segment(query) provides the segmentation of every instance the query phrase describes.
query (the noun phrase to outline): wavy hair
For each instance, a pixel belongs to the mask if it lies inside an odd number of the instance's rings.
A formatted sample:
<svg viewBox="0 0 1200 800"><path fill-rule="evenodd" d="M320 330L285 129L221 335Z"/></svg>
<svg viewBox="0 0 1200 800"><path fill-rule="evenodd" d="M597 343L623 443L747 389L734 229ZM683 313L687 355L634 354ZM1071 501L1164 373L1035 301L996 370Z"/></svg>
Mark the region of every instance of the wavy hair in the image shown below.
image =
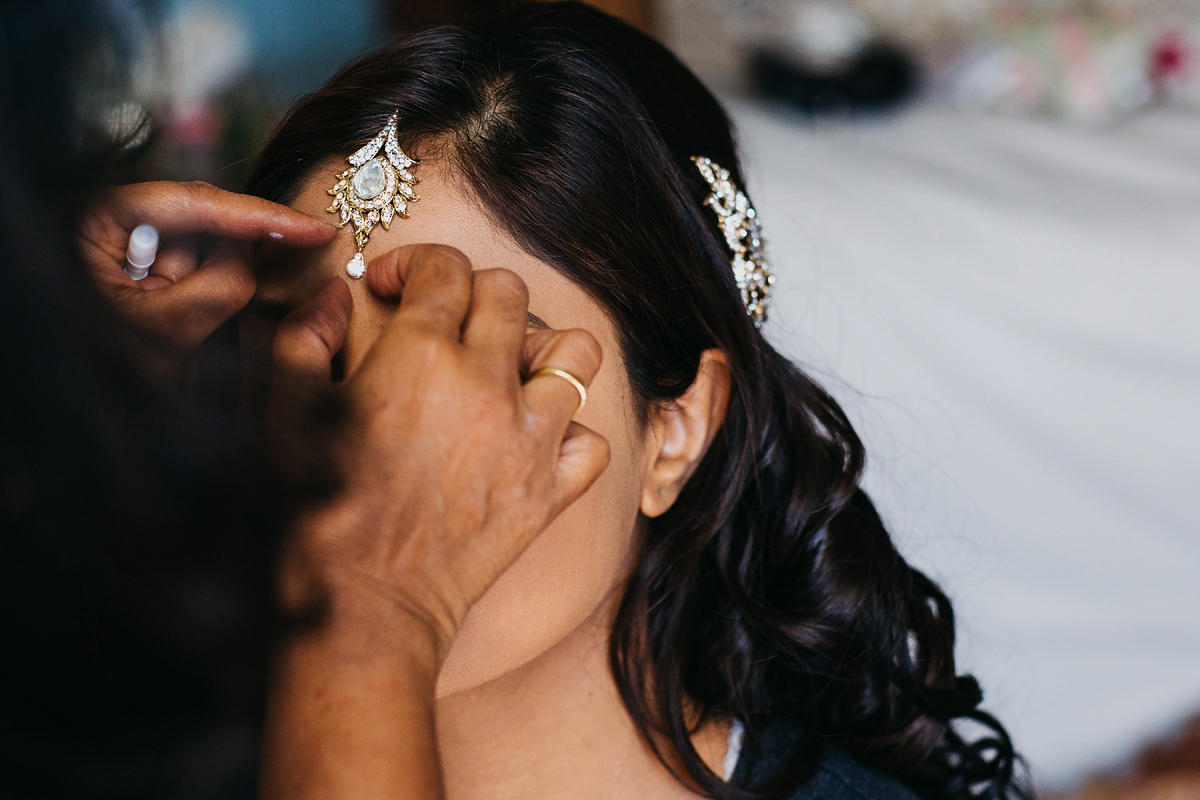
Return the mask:
<svg viewBox="0 0 1200 800"><path fill-rule="evenodd" d="M977 707L982 695L974 679L956 674L952 606L940 588L901 558L860 484L865 450L844 413L822 388L769 345L746 314L731 273L729 252L704 201L709 189L690 158L707 155L743 183L729 118L713 95L664 47L612 17L581 5L537 3L464 24L409 35L349 65L288 113L253 169L248 190L279 202L291 199L319 161L354 151L399 111L405 150L449 159L493 218L529 253L560 270L605 307L620 332L623 360L641 412L679 397L693 383L705 349L718 348L727 354L733 388L724 424L672 509L648 522L618 610L610 644L611 669L631 717L664 764L683 780L715 798L775 799L796 790L813 772L823 742L834 742L867 764L890 772L926 799L1026 797L1014 774L1015 755L1002 725ZM739 718L751 742L761 741L767 725L789 720L801 733L783 768L768 785L738 789L707 768L689 739L700 723L714 718ZM980 723L988 734L968 742L953 727L962 717Z"/></svg>

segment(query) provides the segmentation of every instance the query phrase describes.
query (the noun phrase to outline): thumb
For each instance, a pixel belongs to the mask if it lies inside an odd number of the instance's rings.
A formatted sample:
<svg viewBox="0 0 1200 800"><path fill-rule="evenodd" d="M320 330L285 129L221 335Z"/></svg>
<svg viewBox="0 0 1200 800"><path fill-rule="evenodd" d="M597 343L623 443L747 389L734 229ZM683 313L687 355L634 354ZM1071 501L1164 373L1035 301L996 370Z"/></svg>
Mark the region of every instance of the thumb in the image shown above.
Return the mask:
<svg viewBox="0 0 1200 800"><path fill-rule="evenodd" d="M315 383L326 383L332 379L331 361L344 345L353 304L349 287L339 278L334 278L311 300L285 317L278 327L274 343L274 370L276 377L290 381L303 381Z"/></svg>
<svg viewBox="0 0 1200 800"><path fill-rule="evenodd" d="M279 324L274 342L271 384L268 402L267 432L278 465L294 480L301 484L315 487L327 485L327 460L322 446L324 439L313 426L315 412L331 387L332 369L331 361L344 344L353 305L349 288L340 278L335 278L314 298L289 315Z"/></svg>

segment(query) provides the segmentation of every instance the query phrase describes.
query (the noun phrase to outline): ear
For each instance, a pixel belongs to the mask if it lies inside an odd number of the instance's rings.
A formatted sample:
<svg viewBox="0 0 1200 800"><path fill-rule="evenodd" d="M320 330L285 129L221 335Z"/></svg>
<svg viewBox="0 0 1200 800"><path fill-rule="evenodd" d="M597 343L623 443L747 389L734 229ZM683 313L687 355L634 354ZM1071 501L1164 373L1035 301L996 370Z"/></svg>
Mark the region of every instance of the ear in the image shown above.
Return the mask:
<svg viewBox="0 0 1200 800"><path fill-rule="evenodd" d="M655 407L651 412L648 453L651 462L645 474L640 510L647 517L658 517L670 508L704 455L724 420L728 404L731 384L727 360L724 352L717 348L704 351L695 381L681 397Z"/></svg>

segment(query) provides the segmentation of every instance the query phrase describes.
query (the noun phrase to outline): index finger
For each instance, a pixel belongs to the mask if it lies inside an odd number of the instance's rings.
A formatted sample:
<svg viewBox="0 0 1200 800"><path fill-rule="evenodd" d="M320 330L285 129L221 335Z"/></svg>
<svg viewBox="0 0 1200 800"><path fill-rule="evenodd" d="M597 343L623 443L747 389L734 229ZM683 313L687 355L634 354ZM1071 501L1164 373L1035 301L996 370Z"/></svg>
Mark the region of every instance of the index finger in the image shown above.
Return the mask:
<svg viewBox="0 0 1200 800"><path fill-rule="evenodd" d="M261 198L227 191L203 182L180 183L160 181L118 187L111 190L111 212L118 223L128 231L143 223L153 225L160 234L175 235L206 233L244 241L256 241L268 238L281 244L296 247L311 247L327 243L337 234L337 227L330 222L312 217L283 205Z"/></svg>
<svg viewBox="0 0 1200 800"><path fill-rule="evenodd" d="M435 244L412 244L399 247L374 259L367 265L366 278L370 289L381 299L400 299L400 305L387 330L409 330L420 328L459 340L463 321L467 313L472 293L472 265L465 255L453 247Z"/></svg>

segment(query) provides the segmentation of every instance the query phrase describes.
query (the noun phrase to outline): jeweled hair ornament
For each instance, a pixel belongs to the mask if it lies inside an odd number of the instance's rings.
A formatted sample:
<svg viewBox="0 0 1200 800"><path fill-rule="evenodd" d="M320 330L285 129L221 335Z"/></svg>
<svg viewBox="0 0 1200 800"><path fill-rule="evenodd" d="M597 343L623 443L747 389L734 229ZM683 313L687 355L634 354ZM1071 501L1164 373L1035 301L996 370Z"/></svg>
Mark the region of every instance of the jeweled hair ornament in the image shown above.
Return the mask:
<svg viewBox="0 0 1200 800"><path fill-rule="evenodd" d="M732 254L732 271L747 312L756 326L760 326L766 320L768 299L775 280L767 262L756 212L743 192L734 184L728 171L706 157L693 157L693 161L712 190L704 203L716 212L719 225Z"/></svg>
<svg viewBox="0 0 1200 800"><path fill-rule="evenodd" d="M397 114L393 113L380 133L347 159L351 166L340 174L334 187L326 191L335 199L327 211L340 214L339 228L352 221L357 251L347 264L347 273L353 278L360 278L365 272L364 249L376 224L381 224L387 231L394 216L409 217L409 204L418 200L414 187L420 180L409 170L420 162L409 157L401 150L397 140ZM379 155L381 148L385 155Z"/></svg>

